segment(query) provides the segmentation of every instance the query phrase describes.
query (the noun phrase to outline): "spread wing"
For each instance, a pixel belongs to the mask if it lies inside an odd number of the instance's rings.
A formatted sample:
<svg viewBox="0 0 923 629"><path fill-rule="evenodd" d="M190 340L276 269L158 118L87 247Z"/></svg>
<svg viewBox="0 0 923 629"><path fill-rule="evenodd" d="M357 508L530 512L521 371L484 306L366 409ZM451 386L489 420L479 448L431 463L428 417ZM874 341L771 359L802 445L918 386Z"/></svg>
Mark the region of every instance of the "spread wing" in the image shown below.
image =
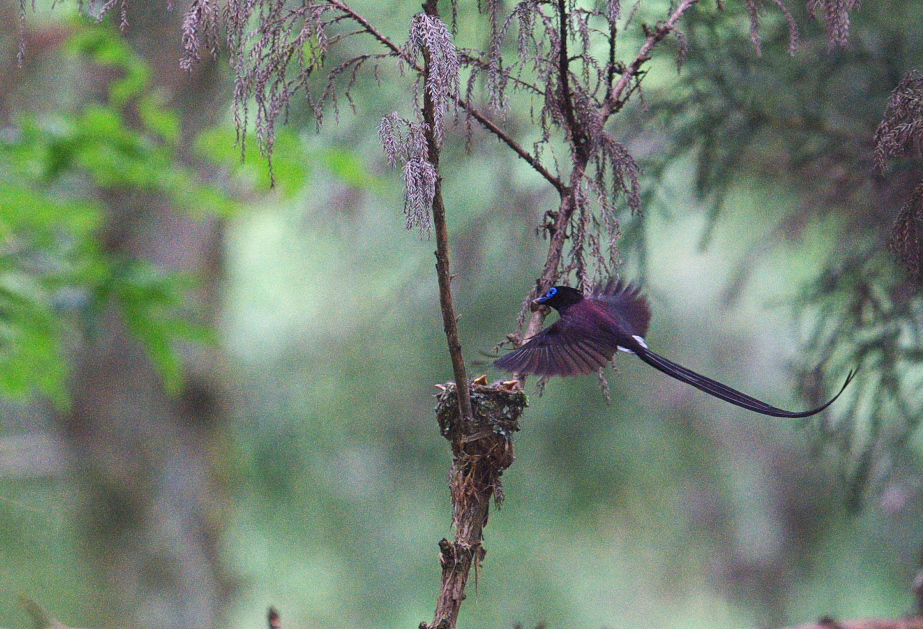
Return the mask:
<svg viewBox="0 0 923 629"><path fill-rule="evenodd" d="M536 335L526 343L493 363L498 368L520 374L533 374L541 376L573 376L595 372L610 361L617 348L617 342L612 334L606 334L604 329L587 328L581 321L565 316Z"/></svg>
<svg viewBox="0 0 923 629"><path fill-rule="evenodd" d="M685 368L649 350L643 338L647 332L651 317L649 306L637 286L610 279L607 283L598 285L588 297L566 308L557 321L517 349L494 362L498 368L521 374L533 374L541 376L573 376L594 372L608 363L617 349L622 349L638 356L642 361L668 375L727 402L758 413L775 417L800 418L811 416L825 409L837 399L853 378L855 372L850 372L840 390L834 397L818 408L797 412L780 409Z"/></svg>
<svg viewBox="0 0 923 629"><path fill-rule="evenodd" d="M651 314L649 306L639 287L633 283L623 284L620 280L610 279L607 283L598 285L588 299L603 307L607 315L615 321L618 326L633 335L645 337L648 330L651 318Z"/></svg>
<svg viewBox="0 0 923 629"><path fill-rule="evenodd" d="M632 351L638 348L639 341L647 332L651 316L647 302L637 286L612 279L606 283L598 285L586 299L567 308L556 322L538 334L522 346L493 363L499 368L521 374L533 374L541 376L573 376L596 372L611 360L616 350L621 347Z"/></svg>

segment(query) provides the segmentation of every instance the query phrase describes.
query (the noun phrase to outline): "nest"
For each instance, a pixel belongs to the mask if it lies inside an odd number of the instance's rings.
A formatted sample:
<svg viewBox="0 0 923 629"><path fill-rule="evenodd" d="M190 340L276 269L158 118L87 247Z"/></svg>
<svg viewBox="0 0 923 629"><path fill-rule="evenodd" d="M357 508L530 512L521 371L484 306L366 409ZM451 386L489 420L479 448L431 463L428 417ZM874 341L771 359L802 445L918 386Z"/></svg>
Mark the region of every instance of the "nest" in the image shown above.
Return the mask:
<svg viewBox="0 0 923 629"><path fill-rule="evenodd" d="M472 510L481 511L486 525L486 507L492 495L499 507L503 497L500 475L515 461L512 436L519 428L518 422L528 400L516 382L499 382L489 385L479 379L470 386L473 418L465 421L459 417L456 384L449 382L438 397L436 415L443 436L451 443L453 458L450 480L456 526Z"/></svg>

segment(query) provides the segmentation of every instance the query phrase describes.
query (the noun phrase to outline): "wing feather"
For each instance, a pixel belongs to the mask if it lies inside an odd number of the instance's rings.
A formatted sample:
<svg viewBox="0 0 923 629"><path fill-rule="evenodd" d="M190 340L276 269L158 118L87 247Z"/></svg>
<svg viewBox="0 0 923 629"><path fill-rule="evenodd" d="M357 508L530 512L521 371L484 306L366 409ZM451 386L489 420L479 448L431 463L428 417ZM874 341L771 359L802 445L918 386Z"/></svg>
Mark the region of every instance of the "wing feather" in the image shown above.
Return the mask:
<svg viewBox="0 0 923 629"><path fill-rule="evenodd" d="M605 365L609 362L604 355L600 353L587 341L580 341L574 345L574 351L580 354L583 359L586 369L585 374L594 371Z"/></svg>
<svg viewBox="0 0 923 629"><path fill-rule="evenodd" d="M601 284L596 287L588 299L602 306L610 317L618 324L634 335L645 337L648 331L651 318L651 312L646 299L641 292L640 287L632 283L625 284L612 278L605 284Z"/></svg>
<svg viewBox="0 0 923 629"><path fill-rule="evenodd" d="M608 323L604 317L595 314L595 310L590 318L578 316L563 316L517 349L495 361L495 365L499 368L516 373L544 376L571 376L590 373L607 364L611 359L618 344L615 335L607 332L605 328ZM595 316L599 321L593 320Z"/></svg>

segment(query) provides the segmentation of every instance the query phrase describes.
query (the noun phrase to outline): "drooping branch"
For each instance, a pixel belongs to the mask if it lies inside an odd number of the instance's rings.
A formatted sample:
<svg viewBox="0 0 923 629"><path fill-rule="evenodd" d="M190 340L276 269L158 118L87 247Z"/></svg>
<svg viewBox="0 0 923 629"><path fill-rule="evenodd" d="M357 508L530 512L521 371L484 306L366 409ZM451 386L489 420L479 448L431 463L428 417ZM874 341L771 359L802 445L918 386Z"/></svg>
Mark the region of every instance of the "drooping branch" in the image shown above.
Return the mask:
<svg viewBox="0 0 923 629"><path fill-rule="evenodd" d="M564 194L564 183L554 175L533 155L475 106L462 98L458 98L458 106L465 110L489 132L494 135L511 149L557 190L560 194ZM361 26L363 31L370 35L416 72L423 75L426 70L413 59L395 42L373 26L367 19L341 0L328 0L331 6L335 7Z"/></svg>
<svg viewBox="0 0 923 629"><path fill-rule="evenodd" d="M575 143L573 167L569 184L562 195L560 208L554 215L552 224L546 226L550 239L545 265L529 299L542 295L557 280L565 244L569 236L568 230L575 213L579 209L581 187L586 176L586 169L592 156L590 148L580 151ZM675 30L680 19L699 0L682 0L667 19L648 32L647 37L633 60L623 71L620 78L608 94L599 108L598 115L602 125L623 107L640 82L642 67L651 57L654 50L669 34ZM533 313L524 332L520 335L523 343L541 330L545 314L541 309ZM560 73L569 73L567 52L559 55ZM565 111L573 111L573 103L564 103ZM570 129L571 138L576 137L577 129ZM565 33L561 33L562 49L565 44ZM559 1L559 12L564 8ZM561 85L566 85L562 76Z"/></svg>

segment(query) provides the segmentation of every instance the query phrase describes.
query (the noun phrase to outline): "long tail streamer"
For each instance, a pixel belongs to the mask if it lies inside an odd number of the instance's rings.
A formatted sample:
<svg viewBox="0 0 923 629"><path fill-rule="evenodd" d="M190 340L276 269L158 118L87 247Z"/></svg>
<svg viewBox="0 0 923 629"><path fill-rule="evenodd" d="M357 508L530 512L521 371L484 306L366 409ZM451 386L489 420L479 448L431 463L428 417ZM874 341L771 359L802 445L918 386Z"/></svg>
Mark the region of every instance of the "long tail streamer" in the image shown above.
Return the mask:
<svg viewBox="0 0 923 629"><path fill-rule="evenodd" d="M636 355L642 360L656 369L676 379L691 385L713 396L743 408L769 416L789 418L802 418L811 416L822 411L832 404L842 393L855 376L854 369L850 372L839 392L831 399L820 407L809 411L795 412L780 409L685 368L645 348L641 349Z"/></svg>

